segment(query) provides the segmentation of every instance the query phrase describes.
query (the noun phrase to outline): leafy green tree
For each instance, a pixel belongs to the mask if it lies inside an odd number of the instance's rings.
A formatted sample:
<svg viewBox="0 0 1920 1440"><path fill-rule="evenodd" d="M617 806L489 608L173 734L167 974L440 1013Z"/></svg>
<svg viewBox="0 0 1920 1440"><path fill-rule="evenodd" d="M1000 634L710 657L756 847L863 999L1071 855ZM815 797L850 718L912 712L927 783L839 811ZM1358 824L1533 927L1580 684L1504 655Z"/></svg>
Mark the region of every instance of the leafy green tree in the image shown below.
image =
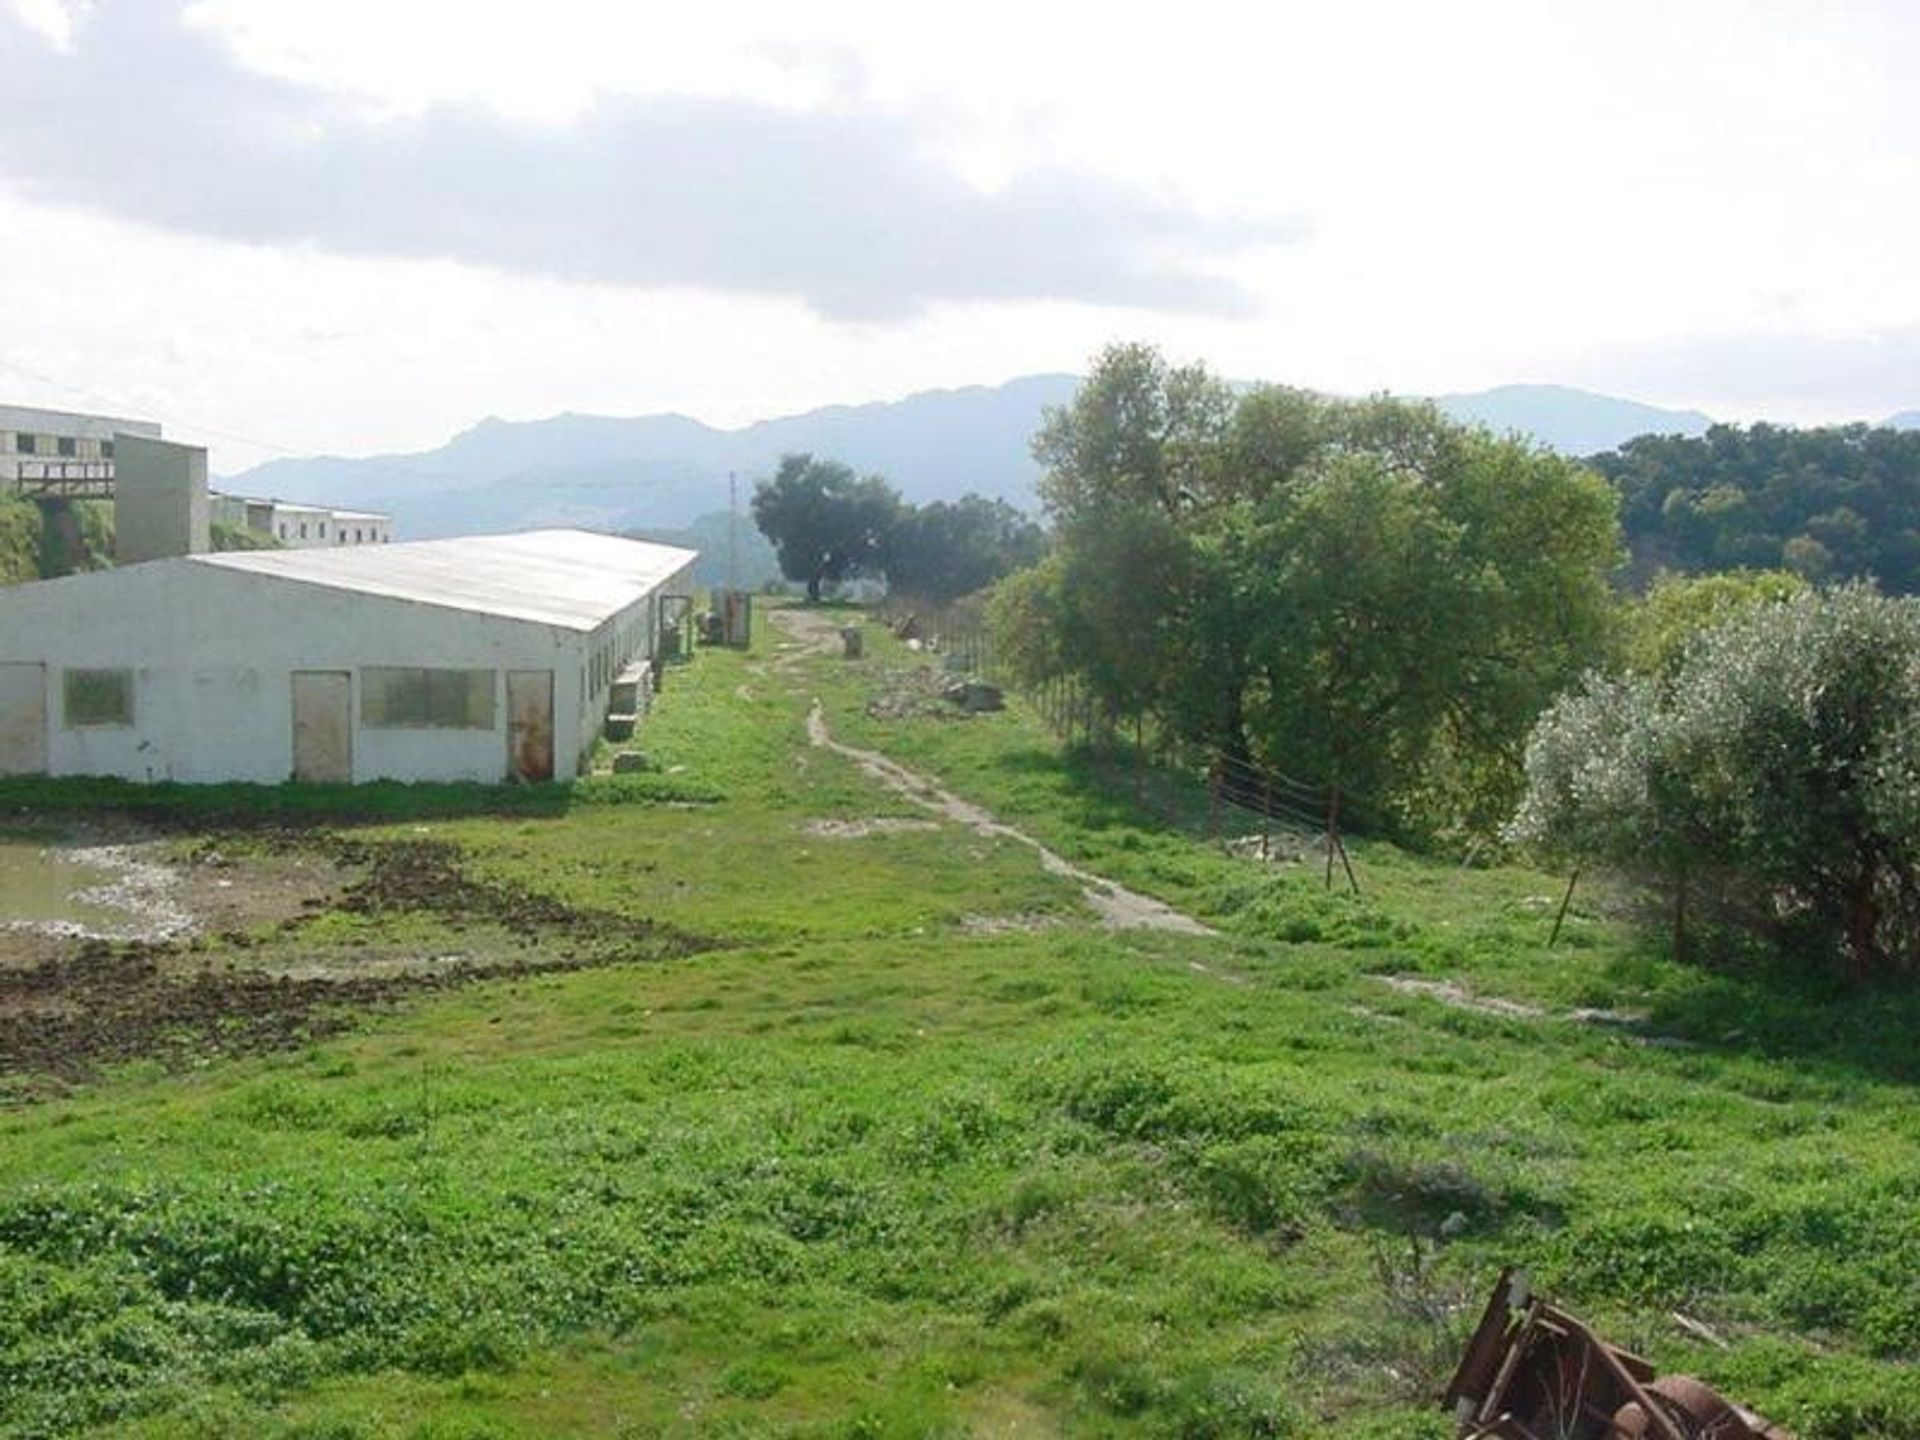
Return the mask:
<svg viewBox="0 0 1920 1440"><path fill-rule="evenodd" d="M1514 833L1553 855L1614 868L1666 888L1682 915L1689 895L1712 896L1718 918L1765 933L1816 964L1831 964L1854 981L1920 969L1920 658L1920 601L1884 597L1857 585L1830 593L1803 592L1779 603L1747 605L1693 640L1666 685L1649 678L1596 682L1564 698L1543 718L1528 749L1528 789Z"/></svg>
<svg viewBox="0 0 1920 1440"><path fill-rule="evenodd" d="M1523 741L1540 710L1603 652L1610 602L1606 580L1618 553L1613 497L1603 481L1563 458L1452 424L1431 407L1382 398L1344 403L1285 388L1235 394L1200 368L1173 369L1144 346L1109 349L1072 405L1050 414L1036 442L1059 561L1021 595L1024 622L1055 626L1058 641L1023 651L1072 670L1115 715L1151 715L1171 735L1374 800L1380 813L1422 830L1444 819L1485 829L1510 812L1520 788Z"/></svg>
<svg viewBox="0 0 1920 1440"><path fill-rule="evenodd" d="M1047 470L1039 486L1044 508L1057 525L1069 525L1114 508L1155 510L1173 516L1204 490L1234 411L1232 390L1199 365L1173 368L1150 345L1124 344L1109 347L1096 361L1091 374L1068 406L1048 408L1033 444L1035 456Z"/></svg>
<svg viewBox="0 0 1920 1440"><path fill-rule="evenodd" d="M1786 571L1738 571L1693 577L1668 575L1659 577L1644 597L1628 604L1622 612L1621 661L1632 673L1670 679L1684 656L1688 645L1700 634L1752 605L1782 603L1804 593L1808 587L1802 576Z"/></svg>
<svg viewBox="0 0 1920 1440"><path fill-rule="evenodd" d="M892 592L943 604L980 590L1009 573L1035 564L1046 550L1046 534L1040 526L1005 501L970 494L952 503L937 501L921 507L903 506L882 541L880 563Z"/></svg>
<svg viewBox="0 0 1920 1440"><path fill-rule="evenodd" d="M1816 583L1869 577L1890 593L1920 593L1920 434L1856 425L1804 429L1758 424L1748 427L1717 425L1701 437L1643 436L1589 461L1617 487L1636 580L1644 584L1662 571L1695 574L1742 569L1785 569Z"/></svg>
<svg viewBox="0 0 1920 1440"><path fill-rule="evenodd" d="M1059 547L1044 603L1029 591L1027 614L1044 614L1057 630L1055 643L1040 646L1028 638L1008 638L1002 653L1046 655L1070 667L1109 719L1155 714L1185 734L1184 723L1205 715L1230 748L1244 748L1236 676L1218 671L1219 647L1204 643L1219 616L1198 600L1203 565L1193 515L1208 490L1235 404L1231 390L1200 366L1170 367L1152 347L1119 344L1105 351L1070 405L1049 410L1033 443L1036 456L1047 469L1039 489Z"/></svg>
<svg viewBox="0 0 1920 1440"><path fill-rule="evenodd" d="M842 462L817 460L809 454L784 455L773 478L757 484L751 505L757 526L774 546L784 576L805 585L809 603L818 603L823 585L876 571L884 539L894 525L901 505L897 493L879 476L858 477Z"/></svg>

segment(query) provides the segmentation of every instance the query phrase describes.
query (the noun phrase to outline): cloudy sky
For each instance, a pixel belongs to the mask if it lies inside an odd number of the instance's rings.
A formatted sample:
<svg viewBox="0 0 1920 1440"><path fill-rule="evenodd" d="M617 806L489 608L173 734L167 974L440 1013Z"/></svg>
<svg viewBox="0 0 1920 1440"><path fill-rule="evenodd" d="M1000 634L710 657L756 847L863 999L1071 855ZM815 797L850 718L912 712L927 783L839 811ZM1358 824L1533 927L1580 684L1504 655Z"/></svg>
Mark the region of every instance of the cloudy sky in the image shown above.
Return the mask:
<svg viewBox="0 0 1920 1440"><path fill-rule="evenodd" d="M483 416L679 411L725 425L810 407L1079 367L1107 340L1143 338L1230 375L1347 391L1441 392L1554 380L1737 418L1873 419L1920 403L1920 4L1806 0L1372 0L1123 6L1111 4L636 4L629 0L0 0L0 400L150 416L212 448L221 471L280 454L426 448Z"/></svg>

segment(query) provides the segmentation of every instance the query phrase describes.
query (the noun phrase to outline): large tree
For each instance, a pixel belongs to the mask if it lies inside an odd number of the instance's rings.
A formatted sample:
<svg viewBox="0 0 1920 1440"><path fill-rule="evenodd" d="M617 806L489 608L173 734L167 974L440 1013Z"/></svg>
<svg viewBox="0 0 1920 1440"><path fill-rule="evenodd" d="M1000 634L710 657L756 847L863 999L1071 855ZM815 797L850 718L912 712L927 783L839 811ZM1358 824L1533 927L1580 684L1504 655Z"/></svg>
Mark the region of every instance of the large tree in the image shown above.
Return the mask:
<svg viewBox="0 0 1920 1440"><path fill-rule="evenodd" d="M978 591L1009 573L1035 564L1045 551L1046 537L1040 526L1005 501L969 494L954 502L936 501L922 507L903 506L882 542L880 563L893 593L944 604Z"/></svg>
<svg viewBox="0 0 1920 1440"><path fill-rule="evenodd" d="M1485 829L1508 812L1519 791L1521 750L1532 720L1602 652L1618 540L1613 498L1601 480L1555 454L1452 424L1429 406L1379 399L1348 403L1275 387L1237 394L1197 366L1175 370L1144 346L1108 350L1073 403L1050 414L1035 444L1059 553L1057 563L1017 591L1018 623L1053 625L1059 643L1009 645L1006 652L1078 677L1111 714L1151 716L1165 731L1237 759L1249 759L1376 802L1378 812L1422 829L1443 819Z"/></svg>
<svg viewBox="0 0 1920 1440"><path fill-rule="evenodd" d="M898 494L880 476L859 477L845 464L804 454L784 455L773 478L758 483L751 505L757 525L775 548L784 576L805 585L809 603L819 602L822 585L874 572L878 567L884 541L894 525L901 505Z"/></svg>

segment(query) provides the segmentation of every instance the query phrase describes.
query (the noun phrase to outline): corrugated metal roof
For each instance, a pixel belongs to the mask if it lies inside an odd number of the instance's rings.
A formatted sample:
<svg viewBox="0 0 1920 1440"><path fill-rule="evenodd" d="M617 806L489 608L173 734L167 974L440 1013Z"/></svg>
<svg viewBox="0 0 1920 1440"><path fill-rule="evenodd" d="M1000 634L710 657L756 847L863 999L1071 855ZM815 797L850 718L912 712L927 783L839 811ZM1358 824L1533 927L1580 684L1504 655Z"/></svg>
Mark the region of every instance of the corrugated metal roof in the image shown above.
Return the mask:
<svg viewBox="0 0 1920 1440"><path fill-rule="evenodd" d="M658 544L575 530L541 531L376 545L202 554L190 561L299 582L587 631L593 629L686 566L698 552Z"/></svg>

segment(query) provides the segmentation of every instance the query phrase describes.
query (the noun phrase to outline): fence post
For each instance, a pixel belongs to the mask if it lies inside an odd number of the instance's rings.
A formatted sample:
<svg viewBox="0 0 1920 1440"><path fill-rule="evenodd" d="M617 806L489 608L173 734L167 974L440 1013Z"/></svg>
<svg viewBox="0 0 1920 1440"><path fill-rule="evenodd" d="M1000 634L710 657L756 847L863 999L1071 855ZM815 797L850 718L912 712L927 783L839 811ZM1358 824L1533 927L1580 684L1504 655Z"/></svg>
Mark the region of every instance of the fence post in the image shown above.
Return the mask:
<svg viewBox="0 0 1920 1440"><path fill-rule="evenodd" d="M1208 777L1209 803L1208 834L1210 841L1219 839L1220 819L1221 785L1219 761L1217 757L1209 766Z"/></svg>
<svg viewBox="0 0 1920 1440"><path fill-rule="evenodd" d="M1336 849L1338 845L1338 829L1340 802L1340 793L1337 786L1330 790L1327 823L1326 846L1325 890L1331 890Z"/></svg>

